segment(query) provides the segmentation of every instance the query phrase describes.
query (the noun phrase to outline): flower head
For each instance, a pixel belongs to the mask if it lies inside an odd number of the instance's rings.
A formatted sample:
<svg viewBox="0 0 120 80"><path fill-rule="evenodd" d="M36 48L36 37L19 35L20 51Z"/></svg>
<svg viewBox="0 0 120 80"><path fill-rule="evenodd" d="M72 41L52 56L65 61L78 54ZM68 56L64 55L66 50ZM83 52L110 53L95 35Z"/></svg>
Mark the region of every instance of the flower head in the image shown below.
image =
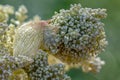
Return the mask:
<svg viewBox="0 0 120 80"><path fill-rule="evenodd" d="M69 63L78 63L81 61L90 57L94 57L98 55L101 51L103 51L107 43L106 38L106 37L103 25L104 27L104 25L100 20L106 17L106 10L104 9L96 9L86 8L82 8L80 4L74 4L73 6L72 4L69 10L63 10L65 9L60 10L60 12L55 14L52 18L50 24L52 27L53 25L52 29L56 29L56 31L54 32L47 31L47 32L45 35L49 36L45 39L47 41L45 42L50 51L55 54L55 56L64 62Z"/></svg>
<svg viewBox="0 0 120 80"><path fill-rule="evenodd" d="M17 57L11 56L7 54L3 54L5 55L0 56L0 80L7 80L11 77L9 76L13 76L14 71L19 70L17 69L22 69L22 67L24 67L30 64L31 62L32 64L32 59L29 58L25 56L20 56L20 55Z"/></svg>
<svg viewBox="0 0 120 80"><path fill-rule="evenodd" d="M30 80L40 80L38 79L43 80L71 80L69 76L66 75L64 69L64 65L60 64L49 65L48 63L48 59L47 55L44 51L40 50L36 55L34 58L34 62L26 69L27 73L29 74Z"/></svg>

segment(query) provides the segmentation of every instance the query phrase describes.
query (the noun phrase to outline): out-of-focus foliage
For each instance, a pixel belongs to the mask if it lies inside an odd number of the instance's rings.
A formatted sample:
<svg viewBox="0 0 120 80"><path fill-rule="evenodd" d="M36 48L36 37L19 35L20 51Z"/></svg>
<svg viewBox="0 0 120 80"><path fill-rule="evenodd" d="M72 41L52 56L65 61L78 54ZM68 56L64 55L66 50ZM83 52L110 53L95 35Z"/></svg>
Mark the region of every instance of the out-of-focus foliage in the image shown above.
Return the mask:
<svg viewBox="0 0 120 80"><path fill-rule="evenodd" d="M0 0L0 4L9 4L15 6L16 6L16 10L21 4L24 4L28 9L29 13L28 14L30 19L33 15L38 14L40 15L42 19L49 19L54 13L54 11L58 11L58 10L63 8L68 9L69 5L75 3L79 3L79 2L84 6L95 8L106 8L108 16L106 20L104 20L105 24L106 24L105 27L104 26L107 36L107 37L109 44L106 51L101 55L102 59L104 59L106 62L106 64L103 68L100 73L97 74L85 73L82 72L81 69L74 69L68 72L68 73L72 78L72 80L105 80L120 80L120 69L119 71L120 65L120 57L119 59L120 53L119 55L120 49L120 42L119 44L120 38L119 36L120 32L120 21L119 23L120 18L119 13L120 15L120 9L119 11L120 4L120 0L28 0Z"/></svg>

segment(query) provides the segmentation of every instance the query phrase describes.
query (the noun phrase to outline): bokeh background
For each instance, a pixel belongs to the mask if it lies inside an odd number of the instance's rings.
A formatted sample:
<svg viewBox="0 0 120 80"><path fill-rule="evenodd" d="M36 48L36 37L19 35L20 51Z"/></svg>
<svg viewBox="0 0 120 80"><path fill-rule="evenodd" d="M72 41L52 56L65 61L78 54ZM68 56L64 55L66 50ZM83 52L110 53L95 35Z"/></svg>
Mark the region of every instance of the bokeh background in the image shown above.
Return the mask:
<svg viewBox="0 0 120 80"><path fill-rule="evenodd" d="M73 80L120 80L120 0L0 0L0 4L8 4L14 6L15 6L16 10L20 5L24 5L28 8L29 14L28 12L29 18L32 18L36 14L40 16L41 16L42 19L50 19L53 14L54 16L54 11L59 11L59 9L68 9L70 5L70 4L79 3L84 7L99 8L105 8L107 9L107 13L108 15L107 19L103 20L104 24L105 22L105 27L108 43L109 41L109 45L107 47L105 52L104 52L100 55L103 60L105 60L106 64L102 69L100 73L95 74L91 73L83 73L81 69L82 68L77 69L73 69L67 72L70 77L71 75L72 79Z"/></svg>

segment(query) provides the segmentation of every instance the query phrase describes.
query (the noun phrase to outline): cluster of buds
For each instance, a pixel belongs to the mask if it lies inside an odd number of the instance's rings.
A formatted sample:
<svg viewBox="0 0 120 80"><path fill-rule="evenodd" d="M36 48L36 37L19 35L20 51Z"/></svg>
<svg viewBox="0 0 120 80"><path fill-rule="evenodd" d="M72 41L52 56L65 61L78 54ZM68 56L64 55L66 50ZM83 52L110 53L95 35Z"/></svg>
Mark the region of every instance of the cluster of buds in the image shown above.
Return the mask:
<svg viewBox="0 0 120 80"><path fill-rule="evenodd" d="M9 15L14 14L14 7L13 7L9 5L0 5L0 22L7 22L9 19Z"/></svg>
<svg viewBox="0 0 120 80"><path fill-rule="evenodd" d="M27 67L26 72L29 73L30 80L71 80L71 78L65 74L64 67L64 65L63 64L59 64L49 65L48 62L48 58L46 52L45 52L41 50L39 52L38 51L36 56L35 54L34 61L31 65L28 66L30 67Z"/></svg>
<svg viewBox="0 0 120 80"><path fill-rule="evenodd" d="M50 54L54 55L55 57L60 59L63 63L67 63L68 65L75 64L79 64L80 62L81 66L83 66L82 63L87 61L88 62L88 63L85 64L91 64L88 61L91 60L93 57L95 61L96 57L101 51L103 51L107 44L106 37L104 29L104 24L99 20L106 18L107 14L106 13L106 9L98 9L86 8L82 8L80 4L74 4L76 5L71 5L71 7L69 10L65 10L63 9L59 11L61 12L55 14L52 18L49 24L50 24L51 27L49 28L52 30L47 30L45 34L45 40L44 38L45 44L47 48L50 52ZM100 70L97 68L95 68L99 70L95 70L93 69L91 70L98 71ZM99 65L100 67L102 66L100 65Z"/></svg>
<svg viewBox="0 0 120 80"><path fill-rule="evenodd" d="M50 20L41 20L37 15L33 20L26 22L25 21L27 17L26 13L28 12L26 8L22 5L18 10L19 11L14 11L14 8L11 6L0 6L0 79L4 80L4 79L8 80L8 78L13 80L17 78L18 75L19 79L19 80L23 79L24 80L71 80L71 78L65 74L65 69L81 66L84 72L99 72L101 68L102 65L104 65L104 61L101 60L98 56L102 50L103 51L107 44L106 37L104 29L104 24L100 20L106 18L107 14L106 13L106 9L100 9L84 8L79 4L73 4L75 5L71 5L70 9L66 10L62 9L58 14L57 11ZM15 17L11 19L9 19L9 14L11 14L15 15ZM8 19L10 23L11 24L7 25L6 26ZM8 11L6 10L9 9Z"/></svg>
<svg viewBox="0 0 120 80"><path fill-rule="evenodd" d="M13 75L14 77L13 73L20 69L22 69L22 67L24 67L30 64L31 62L32 64L32 59L29 58L25 56L20 56L20 55L17 57L11 56L7 54L5 54L1 56L0 57L0 80L9 80L9 77L10 78L12 78ZM19 80L23 79L22 78L21 76ZM21 75L23 74L19 74L19 77ZM10 79L10 80L12 80L14 79ZM4 53L0 53L1 54L2 54ZM18 75L18 74L14 74L17 75Z"/></svg>
<svg viewBox="0 0 120 80"><path fill-rule="evenodd" d="M0 5L0 49L3 49L4 46L4 49L7 48L7 52L9 52L12 56L13 54L13 43L14 39L15 31L16 28L23 24L23 23L27 17L26 12L27 14L27 10L26 7L22 5L22 6L19 7L18 11L15 11L13 6L7 5ZM11 19L11 16L15 16L13 17Z"/></svg>

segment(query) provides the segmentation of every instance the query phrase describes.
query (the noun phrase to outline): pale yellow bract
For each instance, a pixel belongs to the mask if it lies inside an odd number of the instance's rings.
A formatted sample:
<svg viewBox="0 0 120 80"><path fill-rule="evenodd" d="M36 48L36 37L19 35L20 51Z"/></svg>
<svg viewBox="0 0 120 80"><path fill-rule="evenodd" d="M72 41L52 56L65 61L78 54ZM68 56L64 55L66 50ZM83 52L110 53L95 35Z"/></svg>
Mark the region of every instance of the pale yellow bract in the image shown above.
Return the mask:
<svg viewBox="0 0 120 80"><path fill-rule="evenodd" d="M40 22L36 22L32 21L27 23L26 23L18 28L15 32L15 36L13 48L13 55L16 56L21 55L30 56L30 57L34 56L42 45L43 41L43 34L45 26L44 24L43 26L41 20Z"/></svg>

